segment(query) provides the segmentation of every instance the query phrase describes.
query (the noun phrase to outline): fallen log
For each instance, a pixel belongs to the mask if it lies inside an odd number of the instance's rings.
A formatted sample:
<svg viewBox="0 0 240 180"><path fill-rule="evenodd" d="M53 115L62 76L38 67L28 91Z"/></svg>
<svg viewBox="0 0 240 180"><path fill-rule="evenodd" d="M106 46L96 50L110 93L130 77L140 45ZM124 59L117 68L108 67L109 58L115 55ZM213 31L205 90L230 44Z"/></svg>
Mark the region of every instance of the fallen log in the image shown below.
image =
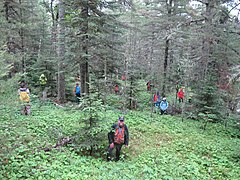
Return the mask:
<svg viewBox="0 0 240 180"><path fill-rule="evenodd" d="M52 150L53 149L58 149L62 146L64 146L71 143L73 139L69 137L64 138L62 139L53 146L52 147L48 147L41 149L44 150L46 152L48 152Z"/></svg>

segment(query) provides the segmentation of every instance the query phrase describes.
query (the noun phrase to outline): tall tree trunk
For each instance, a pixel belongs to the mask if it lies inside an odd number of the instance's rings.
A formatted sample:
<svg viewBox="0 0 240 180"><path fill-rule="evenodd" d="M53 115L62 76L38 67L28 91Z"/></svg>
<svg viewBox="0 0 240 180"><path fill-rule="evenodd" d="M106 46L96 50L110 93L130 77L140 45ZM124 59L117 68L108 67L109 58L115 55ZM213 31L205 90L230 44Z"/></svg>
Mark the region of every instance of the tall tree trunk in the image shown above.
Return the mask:
<svg viewBox="0 0 240 180"><path fill-rule="evenodd" d="M168 63L169 51L169 41L171 40L167 39L165 43L165 50L164 63L164 67L163 78L162 93L162 97L165 96L166 96L166 86L167 70Z"/></svg>
<svg viewBox="0 0 240 180"><path fill-rule="evenodd" d="M23 21L23 14L22 7L23 9L22 5L23 7L22 2L22 0L19 0L19 15L21 26L19 32L20 37L21 41L20 39L21 54L21 60L22 72L25 73L26 71L26 66L25 57L24 53L25 55L24 48L25 48L24 45L24 32L23 27L22 27L24 22Z"/></svg>
<svg viewBox="0 0 240 180"><path fill-rule="evenodd" d="M202 74L201 80L207 79L208 75L212 71L214 67L216 62L214 61L212 57L213 51L213 44L214 38L212 33L213 29L213 18L214 14L213 10L214 10L216 4L215 0L208 0L206 4L206 10L205 15L206 23L203 42L202 51L202 61L201 59L200 63L199 67L203 67L201 72L199 73Z"/></svg>
<svg viewBox="0 0 240 180"><path fill-rule="evenodd" d="M167 37L167 38L165 42L165 50L164 54L165 52L164 59L164 66L163 79L162 92L162 96L166 96L166 89L167 73L168 62L169 56L169 52L170 40L168 36ZM167 11L168 17L171 17L173 12L173 10L174 0L166 0ZM171 28L170 25L167 29L167 32L169 32Z"/></svg>
<svg viewBox="0 0 240 180"><path fill-rule="evenodd" d="M105 106L107 99L107 58L105 58L104 63L104 98L103 103ZM100 92L100 88L99 91L97 92ZM99 77L98 79L100 79Z"/></svg>
<svg viewBox="0 0 240 180"><path fill-rule="evenodd" d="M81 85L82 93L90 94L89 93L89 73L88 56L87 58L88 52L88 34L87 36L88 30L88 10L89 12L88 5L88 0L84 7L82 7L81 14L84 20L82 30L82 34L84 35L81 42L82 42L82 50L85 54L81 59L80 67L81 81Z"/></svg>
<svg viewBox="0 0 240 180"><path fill-rule="evenodd" d="M151 37L150 52L150 56L149 54L150 58L150 67L149 67L151 75L150 75L152 82L150 82L154 84L154 85L158 84L155 82L154 73L155 69L153 68L154 66L153 58L153 54L154 40L154 33L153 31ZM153 25L152 27L151 25L152 31L154 29Z"/></svg>
<svg viewBox="0 0 240 180"><path fill-rule="evenodd" d="M126 112L127 104L127 100L128 96L127 91L127 87L128 73L128 62L130 58L128 54L128 57L125 57L124 64L124 77L125 75L124 86L123 92L124 100L123 107L122 109L124 113Z"/></svg>
<svg viewBox="0 0 240 180"><path fill-rule="evenodd" d="M88 65L87 58L85 57L83 58L85 62L80 64L81 81L81 85L82 93L90 94L89 93L89 74Z"/></svg>
<svg viewBox="0 0 240 180"><path fill-rule="evenodd" d="M54 12L53 3L54 0L51 0L50 9L51 10L52 22L51 36L52 48L51 46L53 55L55 58L57 54L57 45L56 47L57 41L57 28L58 12L55 16Z"/></svg>
<svg viewBox="0 0 240 180"><path fill-rule="evenodd" d="M10 23L9 18L9 1L7 0L5 0L4 4L5 10L5 18L8 23ZM11 50L11 44L9 34L6 39L7 39L8 52L12 51Z"/></svg>
<svg viewBox="0 0 240 180"><path fill-rule="evenodd" d="M64 66L65 54L65 32L64 19L65 9L64 5L63 0L59 0L59 46L58 69L58 99L60 103L66 102L65 101L66 97L65 96L65 74L64 70L65 64Z"/></svg>
<svg viewBox="0 0 240 180"><path fill-rule="evenodd" d="M11 3L7 0L4 1L5 13L5 18L8 23L10 23L9 18L9 3Z"/></svg>
<svg viewBox="0 0 240 180"><path fill-rule="evenodd" d="M57 54L57 32L58 16L59 13L57 12L55 15L53 4L54 0L51 0L50 5L50 10L52 19L51 36L51 52L52 56L54 59L58 59ZM57 80L58 83L58 75L56 72L56 78L55 76L55 72L52 78ZM52 87L51 90L51 94L55 94L55 91Z"/></svg>

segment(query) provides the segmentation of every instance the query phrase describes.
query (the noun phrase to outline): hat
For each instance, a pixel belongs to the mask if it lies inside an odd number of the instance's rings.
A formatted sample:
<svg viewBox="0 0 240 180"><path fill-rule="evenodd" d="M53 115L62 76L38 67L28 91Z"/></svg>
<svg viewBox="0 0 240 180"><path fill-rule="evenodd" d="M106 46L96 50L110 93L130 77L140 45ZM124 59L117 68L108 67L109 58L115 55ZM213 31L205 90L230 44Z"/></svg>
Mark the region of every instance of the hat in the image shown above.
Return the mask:
<svg viewBox="0 0 240 180"><path fill-rule="evenodd" d="M120 116L118 120L120 121L124 121L124 117L122 116Z"/></svg>

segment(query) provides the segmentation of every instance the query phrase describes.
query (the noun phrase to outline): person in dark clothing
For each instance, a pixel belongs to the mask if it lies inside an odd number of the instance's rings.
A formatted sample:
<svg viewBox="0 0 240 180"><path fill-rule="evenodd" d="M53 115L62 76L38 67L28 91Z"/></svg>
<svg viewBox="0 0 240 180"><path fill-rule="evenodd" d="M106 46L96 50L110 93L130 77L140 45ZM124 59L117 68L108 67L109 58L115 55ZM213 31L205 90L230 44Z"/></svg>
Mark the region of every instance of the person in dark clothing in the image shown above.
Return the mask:
<svg viewBox="0 0 240 180"><path fill-rule="evenodd" d="M118 122L118 124L114 124L112 127L112 130L108 133L108 137L109 143L107 155L107 161L110 161L111 159L113 149L116 148L116 159L114 160L118 161L120 158L120 152L123 145L125 145L125 147L128 147L129 137L128 129L126 125L124 123L124 117L119 117Z"/></svg>

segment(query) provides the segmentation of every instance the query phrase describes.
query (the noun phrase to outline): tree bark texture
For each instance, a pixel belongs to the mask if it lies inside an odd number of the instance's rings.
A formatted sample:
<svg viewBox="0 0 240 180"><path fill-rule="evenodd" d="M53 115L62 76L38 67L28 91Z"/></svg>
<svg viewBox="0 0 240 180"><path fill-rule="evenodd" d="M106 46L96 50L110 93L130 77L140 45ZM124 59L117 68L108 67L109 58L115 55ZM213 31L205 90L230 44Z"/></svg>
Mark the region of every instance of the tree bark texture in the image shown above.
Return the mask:
<svg viewBox="0 0 240 180"><path fill-rule="evenodd" d="M81 85L82 93L89 94L89 71L88 56L87 58L88 52L88 34L87 36L88 30L88 3L84 5L83 6L81 10L81 14L84 20L82 24L82 34L84 34L84 35L81 40L82 48L82 52L86 54L85 55L81 57L80 66L81 81Z"/></svg>
<svg viewBox="0 0 240 180"><path fill-rule="evenodd" d="M25 57L24 53L25 55L24 48L25 48L24 45L24 31L23 27L20 27L19 31L20 39L21 55L21 62L22 72L25 73L26 71L26 66ZM22 0L19 0L19 16L21 25L23 25L24 21L23 23L23 13Z"/></svg>
<svg viewBox="0 0 240 180"><path fill-rule="evenodd" d="M214 39L213 30L213 25L214 9L216 4L215 0L208 0L206 4L206 8L205 15L206 24L204 30L202 49L202 55L200 63L198 66L203 68L198 68L200 72L199 73L200 77L202 80L207 78L208 75L215 66L216 61L214 60L212 56L213 52L213 43Z"/></svg>
<svg viewBox="0 0 240 180"><path fill-rule="evenodd" d="M65 101L66 97L65 96L65 73L64 69L65 51L65 32L64 19L65 9L64 5L63 0L59 0L59 49L58 66L58 99L60 103L66 102Z"/></svg>
<svg viewBox="0 0 240 180"><path fill-rule="evenodd" d="M167 36L166 42L165 40L165 45L164 60L164 66L163 79L162 92L162 96L165 96L166 94L166 89L167 73L168 62L169 56L169 52L170 40ZM168 17L171 17L173 10L173 4L174 0L166 0L167 10ZM167 27L167 31L170 31L171 27Z"/></svg>

